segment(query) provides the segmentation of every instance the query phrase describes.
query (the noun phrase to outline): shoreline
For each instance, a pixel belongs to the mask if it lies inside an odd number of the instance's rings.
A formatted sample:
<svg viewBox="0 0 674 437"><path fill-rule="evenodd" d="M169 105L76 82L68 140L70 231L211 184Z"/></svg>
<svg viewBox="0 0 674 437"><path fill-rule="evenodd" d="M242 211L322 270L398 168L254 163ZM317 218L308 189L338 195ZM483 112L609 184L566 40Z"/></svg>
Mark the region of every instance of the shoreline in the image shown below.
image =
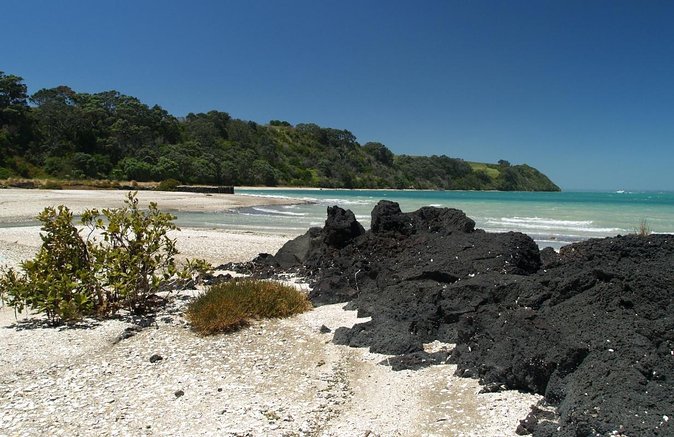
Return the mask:
<svg viewBox="0 0 674 437"><path fill-rule="evenodd" d="M34 219L46 206L66 205L74 215L79 215L86 209L96 208L100 209L121 207L126 197L126 192L121 190L54 190L9 188L0 190L0 224L10 224ZM259 197L234 194L172 192L150 191L138 191L137 197L141 206L145 206L150 202L156 202L160 210L167 212L221 212L238 208L257 206L303 204L303 200L275 197Z"/></svg>
<svg viewBox="0 0 674 437"><path fill-rule="evenodd" d="M392 191L415 192L458 192L483 192L490 193L525 192L537 192L541 193L554 192L563 192L561 191L513 191L491 190L458 190L436 189L424 189L404 188L400 189L394 188L333 188L311 187L298 187L294 186L290 187L279 186L275 187L263 186L234 186L235 194L237 189L244 190L249 190L272 191L276 190L291 191L312 191L377 191L388 192Z"/></svg>

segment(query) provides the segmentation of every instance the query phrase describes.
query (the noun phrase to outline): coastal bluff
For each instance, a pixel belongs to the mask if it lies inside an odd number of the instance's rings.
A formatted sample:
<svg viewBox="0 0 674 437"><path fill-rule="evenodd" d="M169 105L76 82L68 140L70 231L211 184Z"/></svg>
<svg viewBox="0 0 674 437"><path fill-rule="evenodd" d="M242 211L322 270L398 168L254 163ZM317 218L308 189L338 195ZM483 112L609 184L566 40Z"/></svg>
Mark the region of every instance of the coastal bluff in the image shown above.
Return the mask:
<svg viewBox="0 0 674 437"><path fill-rule="evenodd" d="M671 415L674 402L674 266L674 235L632 235L590 240L563 247L558 254L549 248L540 250L530 237L521 233L490 233L475 228L475 222L457 209L428 207L404 214L395 202L380 201L372 212L372 229L365 231L351 211L329 206L325 227L312 229L283 246L275 255L264 255L237 267L265 278L281 272L294 272L312 279L311 298L315 305L346 302L349 309L357 309L359 317L371 317L369 321L335 331L334 343L368 348L373 352L397 355L385 363L396 369L420 368L436 363L452 362L458 365L457 375L480 379L485 391L518 390L544 395L544 399L520 423L516 433L543 436L607 435L613 433L645 436L674 434ZM457 345L451 352L426 353L422 345L436 340Z"/></svg>

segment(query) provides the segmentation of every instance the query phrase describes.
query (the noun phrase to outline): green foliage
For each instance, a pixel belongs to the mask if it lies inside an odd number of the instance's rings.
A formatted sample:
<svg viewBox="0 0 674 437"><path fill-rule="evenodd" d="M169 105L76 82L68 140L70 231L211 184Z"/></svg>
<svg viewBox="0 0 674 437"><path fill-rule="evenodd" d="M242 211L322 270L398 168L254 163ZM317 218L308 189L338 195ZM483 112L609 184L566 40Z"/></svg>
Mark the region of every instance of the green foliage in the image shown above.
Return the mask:
<svg viewBox="0 0 674 437"><path fill-rule="evenodd" d="M213 286L190 303L185 314L193 329L203 335L232 331L247 325L251 319L287 317L307 311L312 307L306 295L297 289L276 282L245 279L237 281L231 281Z"/></svg>
<svg viewBox="0 0 674 437"><path fill-rule="evenodd" d="M181 186L181 182L175 179L165 179L160 182L157 188L157 190L162 191L172 191L176 189L180 184Z"/></svg>
<svg viewBox="0 0 674 437"><path fill-rule="evenodd" d="M283 127L290 127L292 126L289 122L280 120L271 120L269 123L270 126Z"/></svg>
<svg viewBox="0 0 674 437"><path fill-rule="evenodd" d="M530 167L512 166L505 159L496 164L469 163L446 156L395 156L383 143L371 142L361 145L350 131L303 123L293 126L284 120L272 120L265 126L249 121L234 119L226 112L189 113L184 119L175 118L158 106L150 107L136 99L113 90L91 94L77 92L66 86L39 90L30 97L33 107L28 106L27 90L21 78L0 72L0 166L21 177L41 177L45 172L54 177L70 179L103 178L134 180L145 182L175 179L188 183L227 185L292 185L349 188L495 189L506 190L560 190L551 181Z"/></svg>
<svg viewBox="0 0 674 437"><path fill-rule="evenodd" d="M3 167L0 167L0 179L7 179L16 176L16 174L11 169Z"/></svg>
<svg viewBox="0 0 674 437"><path fill-rule="evenodd" d="M29 113L31 113L27 103L27 88L22 78L14 75L8 75L0 70L0 166L3 166L5 158L18 153L28 142L31 138L31 130Z"/></svg>
<svg viewBox="0 0 674 437"><path fill-rule="evenodd" d="M174 258L178 252L174 240L167 236L167 232L178 228L173 224L174 216L158 211L157 205L151 202L147 211L140 210L135 193L128 193L124 208L84 211L81 222L89 229L89 237L85 240L72 222L73 215L66 207L46 208L38 217L42 225L42 245L35 259L22 263L22 273L10 269L0 274L0 296L18 311L28 308L44 314L52 321L73 321L87 315L111 315L123 307L136 314L149 310L150 297L169 281L189 278L193 273L208 268L204 261L190 261L182 270L176 266Z"/></svg>
<svg viewBox="0 0 674 437"><path fill-rule="evenodd" d="M535 191L539 190L546 191L559 191L559 188L548 178L533 167L524 164L518 165L502 167L499 175L496 181L496 189L507 191Z"/></svg>
<svg viewBox="0 0 674 437"><path fill-rule="evenodd" d="M102 240L90 242L89 247L93 258L102 269L98 272L98 278L102 287L106 292L106 301L116 310L115 305L122 305L131 311L137 313L145 312L148 298L159 290L161 284L180 273L176 267L174 258L177 252L175 240L166 236L169 231L178 229L172 221L176 218L170 214L161 212L153 201L146 212L140 209L135 193L129 193L125 202L126 206L119 209L104 209L101 214L97 209L87 210L82 216L82 223L92 231L100 231Z"/></svg>
<svg viewBox="0 0 674 437"><path fill-rule="evenodd" d="M363 150L367 153L371 155L378 161L386 165L392 165L394 158L394 154L384 145L380 143L374 142L368 142L363 146Z"/></svg>
<svg viewBox="0 0 674 437"><path fill-rule="evenodd" d="M59 319L65 321L71 321L91 312L95 304L98 290L93 269L90 268L90 254L87 246L72 223L72 214L64 205L57 208L47 208L36 217L42 224L42 245L35 258L22 263L23 275L10 269L0 277L0 287L10 305L21 311L26 307L44 314L51 320Z"/></svg>

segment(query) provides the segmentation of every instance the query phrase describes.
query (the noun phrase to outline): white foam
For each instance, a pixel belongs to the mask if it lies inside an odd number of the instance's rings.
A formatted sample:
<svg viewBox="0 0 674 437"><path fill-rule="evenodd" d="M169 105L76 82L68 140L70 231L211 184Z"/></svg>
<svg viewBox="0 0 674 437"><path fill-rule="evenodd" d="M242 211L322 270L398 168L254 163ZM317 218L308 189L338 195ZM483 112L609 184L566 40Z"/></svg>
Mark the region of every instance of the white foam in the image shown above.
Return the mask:
<svg viewBox="0 0 674 437"><path fill-rule="evenodd" d="M278 210L259 207L253 207L250 209L267 214L277 215L290 216L304 216L308 215L306 213L302 213L287 211L282 211Z"/></svg>
<svg viewBox="0 0 674 437"><path fill-rule="evenodd" d="M366 200L355 200L351 199L351 200L336 198L330 199L320 199L318 202L323 205L329 205L327 206L338 205L369 205L373 203L373 202Z"/></svg>
<svg viewBox="0 0 674 437"><path fill-rule="evenodd" d="M485 225L493 229L510 230L521 230L556 231L564 232L562 235L568 235L569 232L608 234L614 234L626 232L623 228L615 228L597 227L593 226L593 221L589 220L562 220L534 217L503 217L499 218L486 218Z"/></svg>
<svg viewBox="0 0 674 437"><path fill-rule="evenodd" d="M583 220L579 221L573 220L562 220L546 218L534 217L519 217L502 217L498 219L487 219L490 220L498 220L504 223L521 224L519 223L528 224L534 223L544 225L574 226L589 226L594 222L590 220Z"/></svg>

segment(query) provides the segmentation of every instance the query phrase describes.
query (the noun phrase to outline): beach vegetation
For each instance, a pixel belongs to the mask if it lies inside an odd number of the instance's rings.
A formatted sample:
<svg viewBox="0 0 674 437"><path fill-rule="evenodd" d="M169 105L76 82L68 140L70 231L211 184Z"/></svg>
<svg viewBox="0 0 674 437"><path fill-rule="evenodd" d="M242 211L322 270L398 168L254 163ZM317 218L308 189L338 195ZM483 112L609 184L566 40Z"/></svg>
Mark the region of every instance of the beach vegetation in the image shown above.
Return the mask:
<svg viewBox="0 0 674 437"><path fill-rule="evenodd" d="M188 305L185 315L194 330L203 335L208 335L236 330L249 324L252 320L270 318L284 318L310 310L311 304L306 294L293 287L273 281L248 279L230 281L212 286Z"/></svg>
<svg viewBox="0 0 674 437"><path fill-rule="evenodd" d="M11 306L20 311L27 309L44 314L51 322L71 322L86 316L109 316L124 308L135 315L151 310L152 297L165 286L190 279L209 267L203 260L189 261L183 266L176 265L175 257L178 253L175 240L168 236L168 231L179 230L174 223L175 216L160 211L154 202L145 210L140 209L136 195L132 192L127 195L124 207L99 211L95 209L86 210L82 215L82 223L88 234L83 238L81 229L74 225L72 212L64 206L46 208L36 217L42 224L42 244L35 258L21 263L21 272L11 269L0 272L0 296Z"/></svg>
<svg viewBox="0 0 674 437"><path fill-rule="evenodd" d="M642 237L646 237L652 233L652 230L647 220L646 219L642 219L637 227L635 228L634 233L635 234Z"/></svg>
<svg viewBox="0 0 674 437"><path fill-rule="evenodd" d="M162 191L174 191L180 184L181 186L181 182L175 179L165 179L161 181L157 187L157 190Z"/></svg>
<svg viewBox="0 0 674 437"><path fill-rule="evenodd" d="M50 321L61 320L67 322L79 319L84 315L92 312L99 289L91 263L90 253L86 243L81 237L77 228L72 224L73 216L70 210L63 206L46 208L36 217L42 224L42 245L34 259L25 261L21 265L22 273L11 269L0 275L0 290L3 300L20 312L27 308L46 315Z"/></svg>

